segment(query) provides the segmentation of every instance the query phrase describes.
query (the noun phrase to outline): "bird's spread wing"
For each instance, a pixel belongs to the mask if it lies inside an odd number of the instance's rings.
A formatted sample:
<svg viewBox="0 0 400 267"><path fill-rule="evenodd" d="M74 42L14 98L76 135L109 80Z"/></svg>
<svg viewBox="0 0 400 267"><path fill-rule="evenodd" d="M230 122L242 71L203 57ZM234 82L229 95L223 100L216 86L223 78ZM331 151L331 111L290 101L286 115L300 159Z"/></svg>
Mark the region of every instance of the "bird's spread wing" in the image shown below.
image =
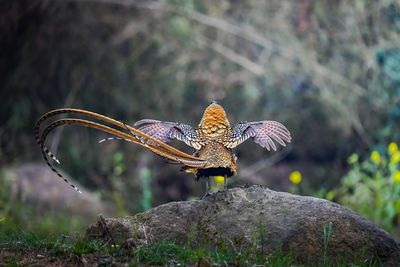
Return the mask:
<svg viewBox="0 0 400 267"><path fill-rule="evenodd" d="M137 121L134 125L138 130L163 142L167 142L173 139L176 139L184 142L188 145L198 150L203 146L198 140L195 130L189 125L181 123L167 122L149 119L142 119L144 120Z"/></svg>
<svg viewBox="0 0 400 267"><path fill-rule="evenodd" d="M278 122L274 121L258 121L256 122L242 122L238 123L232 128L232 132L230 138L225 142L225 146L229 148L233 148L250 138L253 138L256 143L265 148L269 151L271 147L276 152L276 146L274 142L275 141L281 145L286 147L286 143L291 143L291 138L290 133L285 126Z"/></svg>

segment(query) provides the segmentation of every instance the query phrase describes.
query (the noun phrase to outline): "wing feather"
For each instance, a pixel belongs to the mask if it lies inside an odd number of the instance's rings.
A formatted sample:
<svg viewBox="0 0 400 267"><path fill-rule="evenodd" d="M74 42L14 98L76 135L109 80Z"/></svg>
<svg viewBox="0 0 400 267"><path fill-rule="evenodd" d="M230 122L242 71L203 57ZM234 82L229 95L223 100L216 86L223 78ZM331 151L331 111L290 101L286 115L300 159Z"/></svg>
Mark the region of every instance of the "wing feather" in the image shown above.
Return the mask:
<svg viewBox="0 0 400 267"><path fill-rule="evenodd" d="M136 122L134 125L139 130L163 142L168 142L174 139L185 142L188 145L196 149L200 149L202 145L198 140L196 133L193 128L189 125L181 123L170 122L166 122L157 120L149 119L144 119Z"/></svg>
<svg viewBox="0 0 400 267"><path fill-rule="evenodd" d="M232 129L232 133L229 139L225 144L228 148L233 148L250 138L253 138L254 142L265 148L269 151L272 148L275 152L277 148L274 141L283 146L286 146L286 143L291 143L291 138L290 133L284 125L278 122L274 121L258 121L256 122L242 122L235 125Z"/></svg>

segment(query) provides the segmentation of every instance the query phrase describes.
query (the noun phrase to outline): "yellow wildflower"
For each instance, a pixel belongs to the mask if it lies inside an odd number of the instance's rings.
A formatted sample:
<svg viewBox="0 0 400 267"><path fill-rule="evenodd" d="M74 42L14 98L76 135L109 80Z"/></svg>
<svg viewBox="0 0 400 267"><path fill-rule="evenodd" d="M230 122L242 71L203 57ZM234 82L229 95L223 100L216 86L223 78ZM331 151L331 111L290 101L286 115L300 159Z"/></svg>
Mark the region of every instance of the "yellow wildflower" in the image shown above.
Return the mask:
<svg viewBox="0 0 400 267"><path fill-rule="evenodd" d="M301 183L302 179L302 176L300 172L298 171L294 171L290 173L289 179L292 183L296 185L300 183Z"/></svg>
<svg viewBox="0 0 400 267"><path fill-rule="evenodd" d="M225 178L224 176L214 176L214 182L217 184L224 184Z"/></svg>
<svg viewBox="0 0 400 267"><path fill-rule="evenodd" d="M378 151L374 150L371 154L370 158L373 163L377 165L380 163L381 159L380 155Z"/></svg>
<svg viewBox="0 0 400 267"><path fill-rule="evenodd" d="M394 183L400 183L400 170L395 170L397 171L394 171L392 178Z"/></svg>
<svg viewBox="0 0 400 267"><path fill-rule="evenodd" d="M400 151L395 152L397 153L392 154L390 161L391 166L392 165L395 165L400 162Z"/></svg>
<svg viewBox="0 0 400 267"><path fill-rule="evenodd" d="M391 142L388 146L388 151L390 155L393 155L398 152L398 146L395 142Z"/></svg>

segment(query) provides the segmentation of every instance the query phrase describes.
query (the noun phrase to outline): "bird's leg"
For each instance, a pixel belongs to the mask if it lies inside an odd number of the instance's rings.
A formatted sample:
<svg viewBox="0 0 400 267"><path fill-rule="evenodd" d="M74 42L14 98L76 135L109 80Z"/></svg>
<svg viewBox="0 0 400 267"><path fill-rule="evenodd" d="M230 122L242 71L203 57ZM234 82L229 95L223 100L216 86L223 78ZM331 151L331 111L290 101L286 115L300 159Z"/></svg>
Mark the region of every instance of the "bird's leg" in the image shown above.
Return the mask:
<svg viewBox="0 0 400 267"><path fill-rule="evenodd" d="M227 175L224 175L224 190L227 190L228 189L227 184Z"/></svg>
<svg viewBox="0 0 400 267"><path fill-rule="evenodd" d="M210 195L209 190L209 178L208 176L203 179L205 179L206 191L204 195L201 199L203 199L208 196Z"/></svg>

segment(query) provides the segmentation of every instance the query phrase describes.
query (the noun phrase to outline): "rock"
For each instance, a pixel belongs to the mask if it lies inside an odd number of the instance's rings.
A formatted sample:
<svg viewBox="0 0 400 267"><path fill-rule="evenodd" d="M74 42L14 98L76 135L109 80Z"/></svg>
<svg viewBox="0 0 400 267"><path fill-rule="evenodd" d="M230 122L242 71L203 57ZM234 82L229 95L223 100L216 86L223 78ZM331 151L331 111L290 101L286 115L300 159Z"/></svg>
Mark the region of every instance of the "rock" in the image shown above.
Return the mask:
<svg viewBox="0 0 400 267"><path fill-rule="evenodd" d="M9 168L1 172L4 178L5 186L11 188L8 191L11 203L22 202L24 206L40 212L44 211L48 212L61 213L67 216L71 215L78 216L84 219L96 217L100 213L107 214L111 217L114 213L111 205L100 200L99 197L85 190L75 181L67 175L63 174L66 178L81 189L82 194L78 193L51 171L46 164L38 164L30 163L14 168Z"/></svg>
<svg viewBox="0 0 400 267"><path fill-rule="evenodd" d="M255 246L267 256L281 249L286 252L290 251L299 261L306 263L310 261L317 263L322 263L324 247L324 228L328 230L331 223L332 233L328 244L327 255L332 259L340 258L350 262L355 259L370 260L377 256L387 265L394 266L400 263L400 250L398 245L388 233L349 209L329 201L312 197L300 196L282 192L276 192L260 186L234 188L216 193L201 200L191 201L172 202L159 206L148 211L124 218L100 218L98 223L89 227L86 234L89 238L108 238L119 244L129 239L131 244L142 244L147 245L163 241L171 241L180 244L205 245L211 247L225 245L236 251Z"/></svg>

